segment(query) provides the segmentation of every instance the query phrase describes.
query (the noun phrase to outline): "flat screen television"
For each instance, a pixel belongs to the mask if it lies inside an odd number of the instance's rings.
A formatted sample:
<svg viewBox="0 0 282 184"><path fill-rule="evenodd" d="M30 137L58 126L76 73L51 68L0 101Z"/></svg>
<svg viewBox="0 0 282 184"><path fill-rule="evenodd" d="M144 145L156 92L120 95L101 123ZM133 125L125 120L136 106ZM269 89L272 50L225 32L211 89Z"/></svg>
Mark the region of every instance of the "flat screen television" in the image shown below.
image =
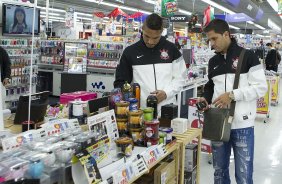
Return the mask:
<svg viewBox="0 0 282 184"><path fill-rule="evenodd" d="M36 123L43 121L46 114L47 107L49 103L49 96L50 92L49 91L45 91L45 92L36 93L31 95L31 105L30 120ZM24 96L20 96L19 101L17 108L15 117L14 122L16 124L20 124L26 121L28 121L28 115L29 99L29 95L22 95Z"/></svg>
<svg viewBox="0 0 282 184"><path fill-rule="evenodd" d="M33 15L33 7L29 7L16 5L8 4L3 4L3 35L19 35L28 36L32 35ZM39 36L40 30L40 10L36 8L35 17L34 34Z"/></svg>

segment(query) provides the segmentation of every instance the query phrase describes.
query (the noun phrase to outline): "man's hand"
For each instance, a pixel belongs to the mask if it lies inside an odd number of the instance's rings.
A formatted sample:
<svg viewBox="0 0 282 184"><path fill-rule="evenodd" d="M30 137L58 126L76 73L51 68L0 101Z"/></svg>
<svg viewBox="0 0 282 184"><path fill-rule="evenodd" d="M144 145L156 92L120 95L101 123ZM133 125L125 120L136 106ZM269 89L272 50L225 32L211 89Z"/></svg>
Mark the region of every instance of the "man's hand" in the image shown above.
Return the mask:
<svg viewBox="0 0 282 184"><path fill-rule="evenodd" d="M165 100L167 97L166 93L162 90L158 90L153 92L150 94L155 94L158 100L158 104Z"/></svg>
<svg viewBox="0 0 282 184"><path fill-rule="evenodd" d="M201 97L197 99L197 103L202 102L203 102L207 105L206 106L203 110L202 108L202 111L205 111L209 109L209 106L207 100L203 97Z"/></svg>
<svg viewBox="0 0 282 184"><path fill-rule="evenodd" d="M217 98L215 99L213 103L216 107L221 108L227 108L228 106L229 104L230 106L231 101L232 101L229 96L229 92L227 92L221 95Z"/></svg>
<svg viewBox="0 0 282 184"><path fill-rule="evenodd" d="M9 83L9 78L5 78L3 81L3 86L7 86Z"/></svg>

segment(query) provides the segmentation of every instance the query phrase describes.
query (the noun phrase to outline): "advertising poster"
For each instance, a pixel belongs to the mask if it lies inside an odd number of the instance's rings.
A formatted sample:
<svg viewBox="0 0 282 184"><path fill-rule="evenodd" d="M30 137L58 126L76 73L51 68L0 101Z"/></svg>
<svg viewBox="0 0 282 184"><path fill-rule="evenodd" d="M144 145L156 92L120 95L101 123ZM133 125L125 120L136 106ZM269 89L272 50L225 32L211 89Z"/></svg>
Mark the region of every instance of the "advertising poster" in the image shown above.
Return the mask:
<svg viewBox="0 0 282 184"><path fill-rule="evenodd" d="M203 114L197 114L199 113L198 112L196 105L197 101L197 98L190 98L188 101L188 119L190 123L191 121L191 128L202 128L204 124L204 119ZM204 152L211 153L211 141L204 139L202 139L202 146L201 150ZM199 140L195 139L194 138L193 143L197 143L198 141ZM200 121L199 119L199 115L200 115Z"/></svg>
<svg viewBox="0 0 282 184"><path fill-rule="evenodd" d="M267 80L268 84L268 90L264 97L261 97L261 98L257 100L257 113L262 114L267 114L269 110L270 101L269 97L270 97L269 93L270 91L270 87L269 80Z"/></svg>
<svg viewBox="0 0 282 184"><path fill-rule="evenodd" d="M272 96L271 100L272 102L276 102L278 101L279 85L279 77L275 77L271 80L272 86L272 93L271 97Z"/></svg>
<svg viewBox="0 0 282 184"><path fill-rule="evenodd" d="M68 8L66 12L65 22L65 26L69 28L74 28L74 23L75 19L74 15L75 11L74 8Z"/></svg>

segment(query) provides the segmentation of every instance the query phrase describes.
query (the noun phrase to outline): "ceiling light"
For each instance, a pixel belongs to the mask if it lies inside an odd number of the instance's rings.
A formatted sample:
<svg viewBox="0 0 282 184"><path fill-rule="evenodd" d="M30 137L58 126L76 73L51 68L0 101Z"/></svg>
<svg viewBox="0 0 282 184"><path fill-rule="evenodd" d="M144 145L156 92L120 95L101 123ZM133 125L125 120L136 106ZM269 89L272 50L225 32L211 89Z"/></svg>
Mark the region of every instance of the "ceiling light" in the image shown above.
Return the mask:
<svg viewBox="0 0 282 184"><path fill-rule="evenodd" d="M247 23L254 25L255 23L251 21L247 21Z"/></svg>
<svg viewBox="0 0 282 184"><path fill-rule="evenodd" d="M278 12L278 4L276 0L267 0L267 1L274 10L276 12Z"/></svg>
<svg viewBox="0 0 282 184"><path fill-rule="evenodd" d="M195 25L201 27L202 25L198 23Z"/></svg>
<svg viewBox="0 0 282 184"><path fill-rule="evenodd" d="M100 3L95 0L83 0L86 1L99 4L102 5L104 5L112 7L119 8L125 10L136 12L140 12L146 14L150 14L153 13L148 11L142 10L138 10L140 9L133 8L126 6L116 4L107 2L102 2L104 1L100 2Z"/></svg>
<svg viewBox="0 0 282 184"><path fill-rule="evenodd" d="M229 24L229 27L235 29L239 30L240 28Z"/></svg>
<svg viewBox="0 0 282 184"><path fill-rule="evenodd" d="M91 14L89 14L77 12L77 15L85 16L89 17L93 17L93 15Z"/></svg>
<svg viewBox="0 0 282 184"><path fill-rule="evenodd" d="M188 11L181 9L179 9L179 12L187 15L191 15L192 13Z"/></svg>
<svg viewBox="0 0 282 184"><path fill-rule="evenodd" d="M267 29L257 24L254 24L254 26L260 29L264 30Z"/></svg>
<svg viewBox="0 0 282 184"><path fill-rule="evenodd" d="M77 19L88 20L92 21L94 19L83 17L77 17Z"/></svg>
<svg viewBox="0 0 282 184"><path fill-rule="evenodd" d="M225 12L229 14L234 14L236 13L232 11L214 2L210 0L201 0L204 2L216 8Z"/></svg>
<svg viewBox="0 0 282 184"><path fill-rule="evenodd" d="M55 13L48 13L49 16L61 16L63 14ZM42 15L46 15L46 12L45 11L41 11L40 14Z"/></svg>
<svg viewBox="0 0 282 184"><path fill-rule="evenodd" d="M49 8L49 11L60 12L67 12L65 10L53 8ZM37 6L37 8L43 9L46 10L46 7Z"/></svg>
<svg viewBox="0 0 282 184"><path fill-rule="evenodd" d="M65 20L65 18L59 17L49 16L49 19L54 19L61 20ZM44 15L42 15L39 17L46 18L46 16Z"/></svg>

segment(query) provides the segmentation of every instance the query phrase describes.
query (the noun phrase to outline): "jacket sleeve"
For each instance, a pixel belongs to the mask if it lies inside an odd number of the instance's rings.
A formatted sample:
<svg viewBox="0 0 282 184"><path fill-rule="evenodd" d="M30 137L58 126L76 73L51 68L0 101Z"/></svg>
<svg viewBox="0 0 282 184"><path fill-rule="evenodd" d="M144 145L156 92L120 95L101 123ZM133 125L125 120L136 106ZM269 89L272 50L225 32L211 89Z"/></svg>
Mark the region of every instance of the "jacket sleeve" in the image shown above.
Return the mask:
<svg viewBox="0 0 282 184"><path fill-rule="evenodd" d="M276 50L272 49L269 51L268 51L265 61L266 66L272 65L272 66L276 65Z"/></svg>
<svg viewBox="0 0 282 184"><path fill-rule="evenodd" d="M249 85L249 86L233 90L235 99L235 101L252 101L264 96L268 89L268 87L265 75L263 68L264 67L260 64L258 59L253 52L249 51L248 50L249 55L247 60L250 65L250 68L247 74L247 78Z"/></svg>
<svg viewBox="0 0 282 184"><path fill-rule="evenodd" d="M177 59L173 61L172 66L172 79L171 83L164 88L164 90L167 96L167 99L172 98L178 93L180 92L183 87L185 83L185 79L187 78L185 61L184 60L183 56L182 56Z"/></svg>
<svg viewBox="0 0 282 184"><path fill-rule="evenodd" d="M2 47L2 68L3 66L2 72L3 70L2 79L2 83L5 78L10 78L11 74L11 62L8 54Z"/></svg>
<svg viewBox="0 0 282 184"><path fill-rule="evenodd" d="M211 62L212 64L211 60L209 61L208 72L209 72L208 77L209 81L205 84L204 89L204 93L203 97L204 97L210 105L212 103L212 99L214 92L214 84L212 79L211 78Z"/></svg>
<svg viewBox="0 0 282 184"><path fill-rule="evenodd" d="M119 65L117 67L115 76L114 87L117 88L122 88L123 84L127 81L129 83L133 82L132 81L133 76L133 72L132 65L130 61L125 54L126 50L125 50L122 55L120 61Z"/></svg>

